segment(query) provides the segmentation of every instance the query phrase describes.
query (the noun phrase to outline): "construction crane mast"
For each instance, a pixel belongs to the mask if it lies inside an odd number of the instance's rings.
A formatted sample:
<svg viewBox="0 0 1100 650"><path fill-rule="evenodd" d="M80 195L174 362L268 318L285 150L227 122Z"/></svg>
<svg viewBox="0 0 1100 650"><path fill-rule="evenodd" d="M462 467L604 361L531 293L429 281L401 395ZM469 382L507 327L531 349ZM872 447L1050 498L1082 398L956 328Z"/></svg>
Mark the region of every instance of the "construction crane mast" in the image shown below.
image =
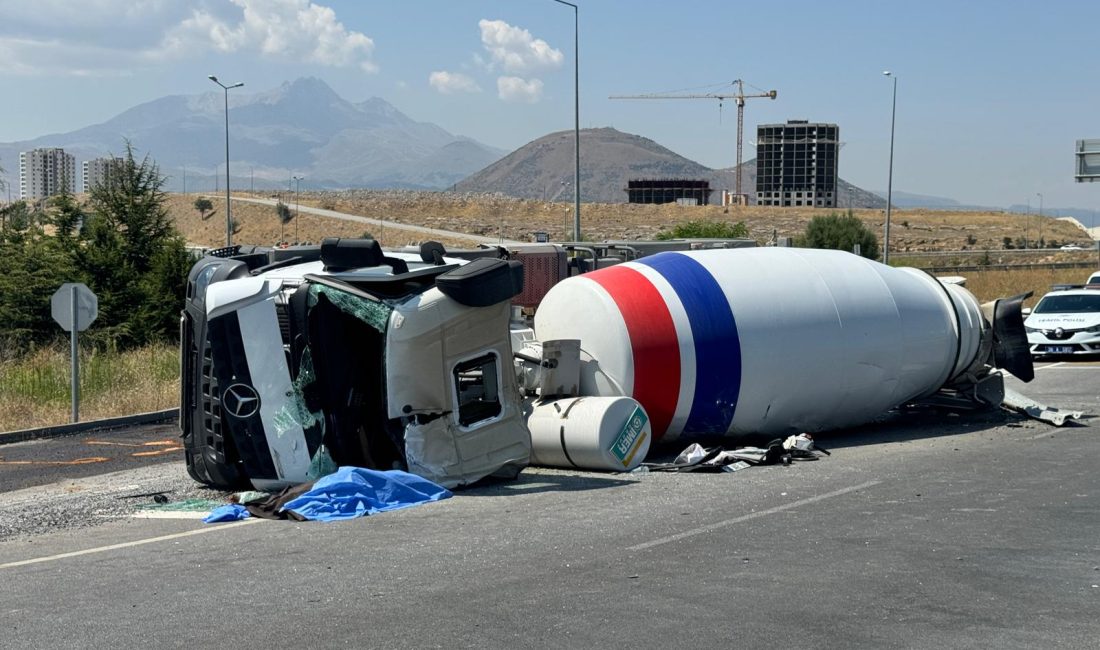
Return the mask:
<svg viewBox="0 0 1100 650"><path fill-rule="evenodd" d="M775 100L778 91L774 90L753 94L744 94L744 80L738 79L731 83L737 89L732 92L720 92L696 94L669 94L659 93L632 95L611 95L609 99L716 99L721 102L730 99L735 100L737 108L737 133L735 179L735 192L738 197L743 195L742 189L741 168L743 157L743 117L745 100L749 98L767 98Z"/></svg>

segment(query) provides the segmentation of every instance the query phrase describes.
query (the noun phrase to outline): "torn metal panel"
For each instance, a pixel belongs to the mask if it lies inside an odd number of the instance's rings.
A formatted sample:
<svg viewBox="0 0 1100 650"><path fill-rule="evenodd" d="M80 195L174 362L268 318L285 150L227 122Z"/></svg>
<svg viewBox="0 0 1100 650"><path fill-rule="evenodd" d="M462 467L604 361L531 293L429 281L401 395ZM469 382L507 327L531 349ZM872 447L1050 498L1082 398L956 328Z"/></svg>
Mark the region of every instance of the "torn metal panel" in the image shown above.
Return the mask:
<svg viewBox="0 0 1100 650"><path fill-rule="evenodd" d="M1085 414L1081 411L1066 411L1042 404L1010 389L1005 388L1004 407L1024 414L1035 419L1043 421L1056 426L1062 426L1069 420L1079 419Z"/></svg>
<svg viewBox="0 0 1100 650"><path fill-rule="evenodd" d="M502 447L500 443L503 438L499 429L492 427L465 431L448 417L439 417L424 423L412 422L405 427L406 458L410 472L449 488L469 485L487 476L515 477L528 463L530 448L523 421L512 423L518 435L512 436L511 444Z"/></svg>

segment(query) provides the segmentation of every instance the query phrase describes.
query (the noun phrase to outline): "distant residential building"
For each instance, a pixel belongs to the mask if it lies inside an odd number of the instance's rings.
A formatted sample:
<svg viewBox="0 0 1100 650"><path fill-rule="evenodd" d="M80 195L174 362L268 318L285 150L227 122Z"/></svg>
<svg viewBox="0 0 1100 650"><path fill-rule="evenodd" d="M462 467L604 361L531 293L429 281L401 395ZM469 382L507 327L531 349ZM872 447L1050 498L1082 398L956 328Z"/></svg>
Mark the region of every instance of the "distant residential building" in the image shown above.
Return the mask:
<svg viewBox="0 0 1100 650"><path fill-rule="evenodd" d="M20 198L24 200L39 200L60 193L63 188L75 193L76 181L76 173L75 158L60 148L40 148L20 153Z"/></svg>
<svg viewBox="0 0 1100 650"><path fill-rule="evenodd" d="M116 157L103 157L87 161L82 162L82 192L87 193L94 187L104 183L112 171L116 169L123 163L123 159Z"/></svg>
<svg viewBox="0 0 1100 650"><path fill-rule="evenodd" d="M707 205L712 191L707 180L682 179L665 179L647 180L628 180L627 190L629 203L677 203L695 205Z"/></svg>
<svg viewBox="0 0 1100 650"><path fill-rule="evenodd" d="M757 126L757 162L756 197L758 205L797 207L837 207L839 132L837 124L811 123L805 120L790 120L785 124L766 124Z"/></svg>

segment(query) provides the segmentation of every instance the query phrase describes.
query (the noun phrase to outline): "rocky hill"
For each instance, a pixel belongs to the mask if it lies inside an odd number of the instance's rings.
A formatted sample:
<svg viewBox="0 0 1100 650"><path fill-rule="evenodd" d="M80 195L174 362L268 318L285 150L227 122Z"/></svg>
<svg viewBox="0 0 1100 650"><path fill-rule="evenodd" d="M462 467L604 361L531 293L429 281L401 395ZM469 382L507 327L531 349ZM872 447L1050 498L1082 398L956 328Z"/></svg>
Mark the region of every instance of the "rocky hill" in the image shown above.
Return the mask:
<svg viewBox="0 0 1100 650"><path fill-rule="evenodd" d="M734 169L712 169L686 158L647 138L610 128L582 129L580 135L581 146L582 202L623 203L627 198L625 190L628 181L634 179L684 178L709 180L715 190L735 188ZM574 162L574 131L559 131L534 140L457 184L455 190L473 192L499 192L507 196L547 201L566 200L573 196ZM840 207L867 208L885 207L885 200L840 179L838 194ZM755 202L755 159L742 164L742 187ZM720 201L717 193L712 195L712 202Z"/></svg>

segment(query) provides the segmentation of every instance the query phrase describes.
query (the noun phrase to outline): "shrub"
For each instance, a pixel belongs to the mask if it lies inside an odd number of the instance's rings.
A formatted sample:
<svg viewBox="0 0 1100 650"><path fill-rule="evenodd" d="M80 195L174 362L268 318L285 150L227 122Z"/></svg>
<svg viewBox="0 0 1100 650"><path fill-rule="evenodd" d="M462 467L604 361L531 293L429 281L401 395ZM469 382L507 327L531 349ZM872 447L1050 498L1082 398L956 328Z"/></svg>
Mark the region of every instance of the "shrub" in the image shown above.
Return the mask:
<svg viewBox="0 0 1100 650"><path fill-rule="evenodd" d="M660 240L701 238L731 239L738 238L745 238L749 236L748 228L743 222L733 223L712 221L688 221L677 224L672 230L659 233L656 238Z"/></svg>
<svg viewBox="0 0 1100 650"><path fill-rule="evenodd" d="M804 235L796 240L799 246L808 248L829 249L853 251L856 245L860 245L860 256L870 259L877 259L879 255L879 247L875 234L869 229L849 210L848 214L831 213L827 215L813 217L807 227Z"/></svg>

